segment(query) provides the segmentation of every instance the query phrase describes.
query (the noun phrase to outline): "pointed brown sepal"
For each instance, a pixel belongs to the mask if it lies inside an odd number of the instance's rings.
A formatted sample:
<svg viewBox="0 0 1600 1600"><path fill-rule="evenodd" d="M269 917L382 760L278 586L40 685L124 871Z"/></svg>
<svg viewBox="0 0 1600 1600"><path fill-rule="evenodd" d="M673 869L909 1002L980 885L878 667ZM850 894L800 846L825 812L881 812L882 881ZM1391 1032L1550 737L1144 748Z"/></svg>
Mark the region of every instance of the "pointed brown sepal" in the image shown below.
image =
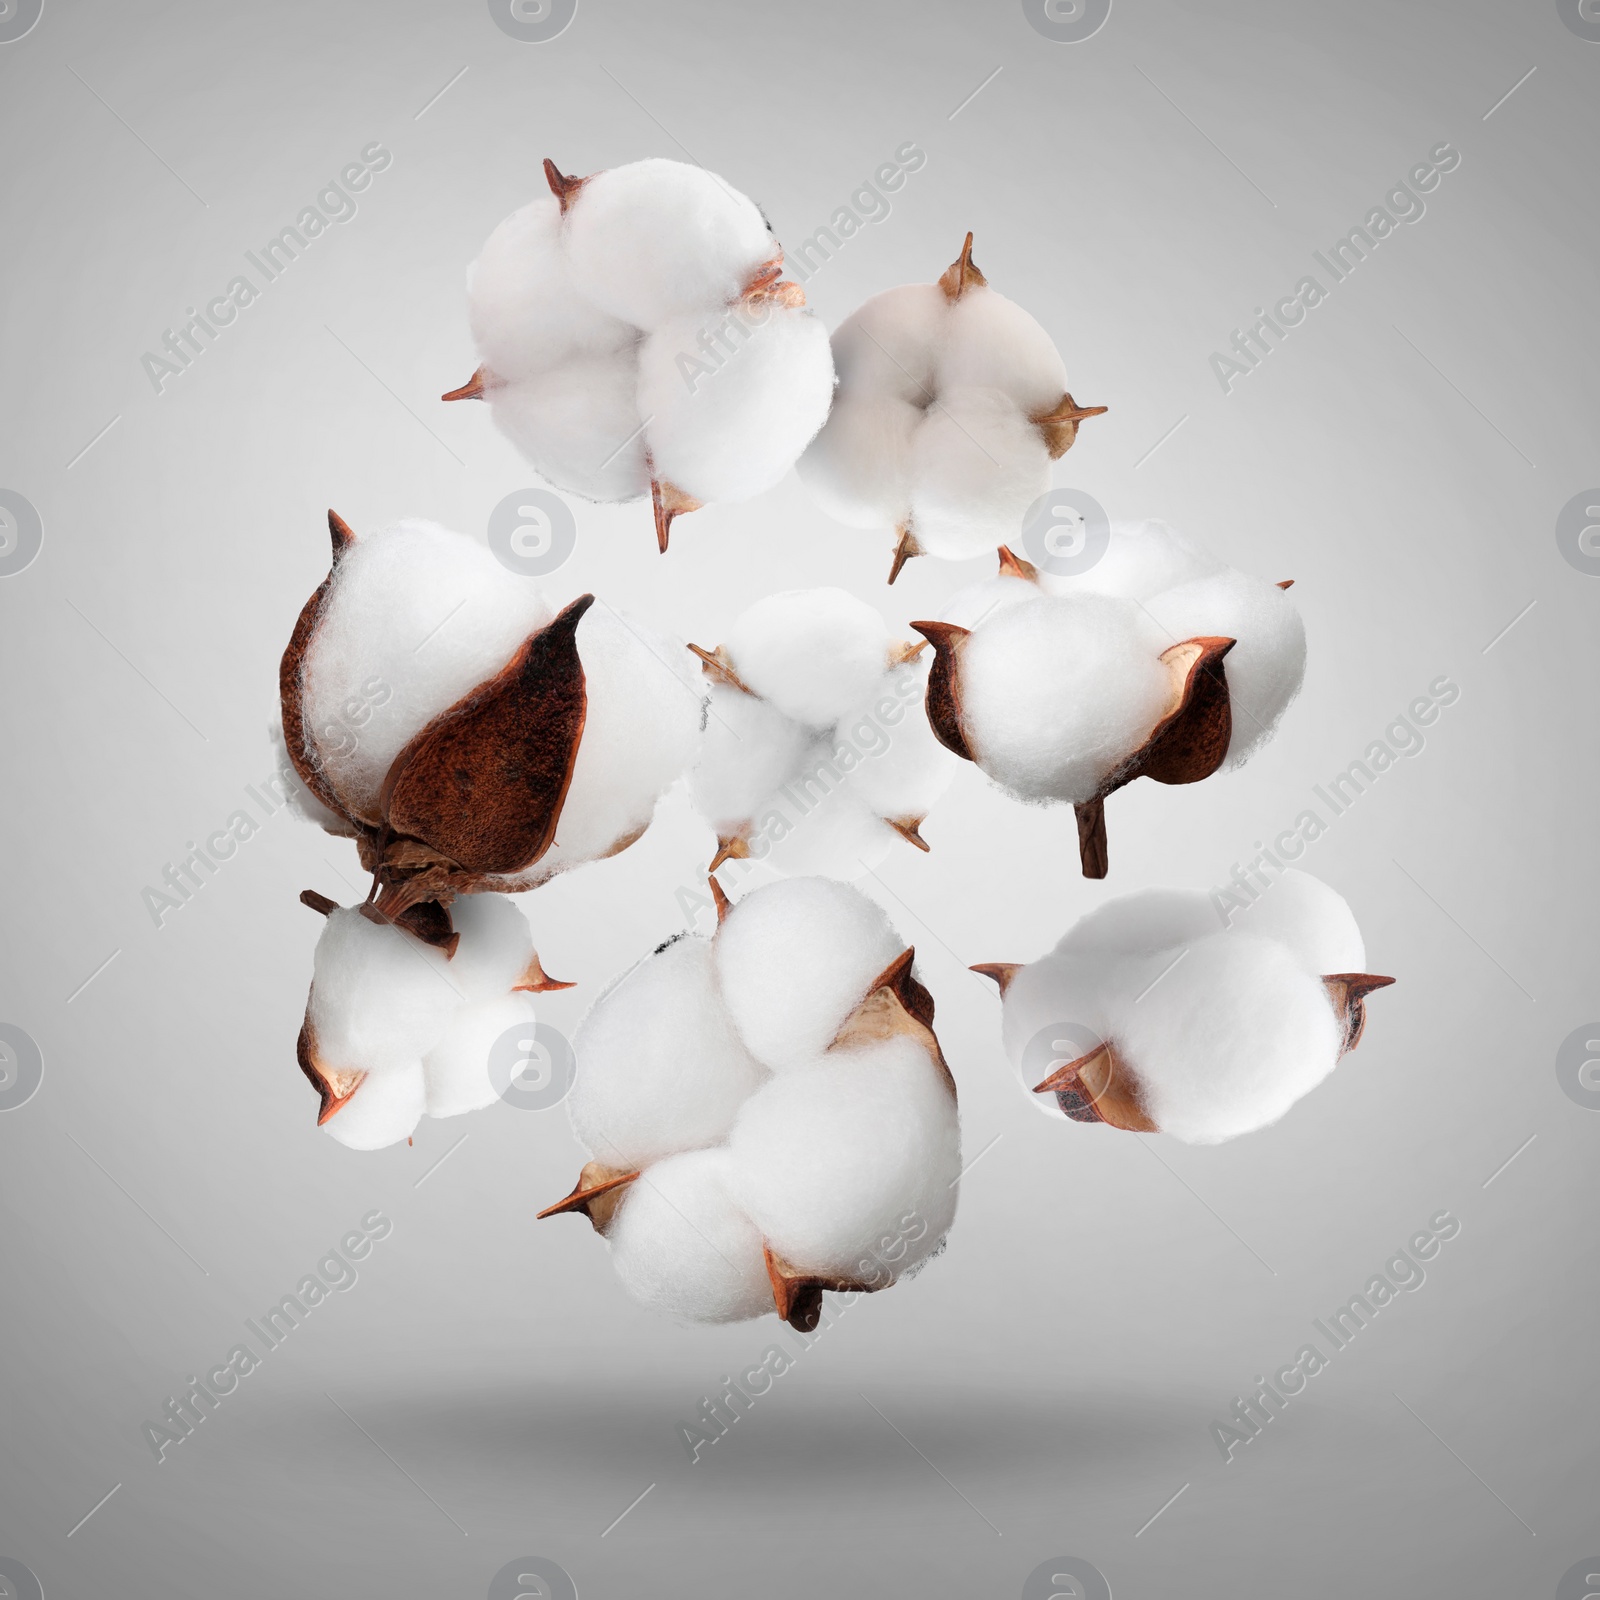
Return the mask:
<svg viewBox="0 0 1600 1600"><path fill-rule="evenodd" d="M325 917L329 916L333 910L340 908L339 903L316 891L308 889L301 892L298 898L301 904L317 912Z"/></svg>
<svg viewBox="0 0 1600 1600"><path fill-rule="evenodd" d="M329 1068L318 1059L315 1031L308 1017L304 1022L297 1039L297 1060L301 1070L319 1094L320 1100L317 1125L322 1126L346 1104L363 1082L366 1075L364 1071Z"/></svg>
<svg viewBox="0 0 1600 1600"><path fill-rule="evenodd" d="M1175 705L1158 724L1134 764L1138 774L1165 784L1186 784L1199 781L1215 772L1225 758L1231 735L1231 706L1222 660L1236 643L1231 638L1200 636L1172 646L1159 657L1171 674Z"/></svg>
<svg viewBox="0 0 1600 1600"><path fill-rule="evenodd" d="M487 391L495 382L486 367L478 366L467 383L442 395L440 400L447 402L470 399L482 399Z"/></svg>
<svg viewBox="0 0 1600 1600"><path fill-rule="evenodd" d="M1108 872L1108 842L1104 812L1104 796L1098 796L1088 801L1076 804L1074 808L1079 843L1081 872L1086 879L1104 879Z"/></svg>
<svg viewBox="0 0 1600 1600"><path fill-rule="evenodd" d="M730 835L718 835L718 849L709 866L708 872L713 873L730 859L747 859L750 853L747 833L738 833Z"/></svg>
<svg viewBox="0 0 1600 1600"><path fill-rule="evenodd" d="M897 529L899 536L887 581L889 585L893 585L909 559L925 553L907 523Z"/></svg>
<svg viewBox="0 0 1600 1600"><path fill-rule="evenodd" d="M712 652L690 642L687 647L701 662L703 672L715 681L754 697L755 693L739 676L725 647L719 646Z"/></svg>
<svg viewBox="0 0 1600 1600"><path fill-rule="evenodd" d="M998 575L1034 583L1038 583L1038 569L1034 564L1018 556L1005 545L998 547Z"/></svg>
<svg viewBox="0 0 1600 1600"><path fill-rule="evenodd" d="M349 548L356 542L356 536L350 526L337 512L330 508L327 512L333 562L335 566Z"/></svg>
<svg viewBox="0 0 1600 1600"><path fill-rule="evenodd" d="M926 819L919 817L885 818L884 820L897 834L923 852L929 852L931 848L919 831L920 823Z"/></svg>
<svg viewBox="0 0 1600 1600"><path fill-rule="evenodd" d="M1365 997L1376 990L1393 984L1396 980L1391 977L1360 973L1344 973L1323 976L1322 981L1335 1011L1344 1028L1340 1055L1353 1051L1362 1037L1366 1020Z"/></svg>
<svg viewBox="0 0 1600 1600"><path fill-rule="evenodd" d="M1075 1120L1098 1120L1125 1131L1152 1132L1160 1131L1142 1109L1136 1081L1131 1071L1122 1063L1111 1045L1103 1043L1098 1048L1064 1065L1034 1088L1035 1093L1055 1093L1063 1110Z"/></svg>
<svg viewBox="0 0 1600 1600"><path fill-rule="evenodd" d="M652 478L651 483L652 502L659 552L665 554L668 548L671 526L676 517L702 509L702 504L670 483Z"/></svg>
<svg viewBox="0 0 1600 1600"><path fill-rule="evenodd" d="M1276 585L1280 590L1287 590L1294 587L1295 579L1280 580Z"/></svg>
<svg viewBox="0 0 1600 1600"><path fill-rule="evenodd" d="M582 1167L578 1181L572 1191L561 1200L537 1213L537 1220L564 1213L581 1212L588 1217L596 1232L604 1234L621 1199L625 1188L640 1176L639 1171L611 1168L591 1160Z"/></svg>
<svg viewBox="0 0 1600 1600"><path fill-rule="evenodd" d="M554 980L544 970L536 950L513 988L513 992L545 993L569 989L577 986L572 982Z"/></svg>
<svg viewBox="0 0 1600 1600"><path fill-rule="evenodd" d="M967 289L986 285L987 281L972 259L973 234L968 232L959 256L938 279L938 285L949 301L956 302Z"/></svg>
<svg viewBox="0 0 1600 1600"><path fill-rule="evenodd" d="M996 983L1002 998L1005 996L1015 976L1026 964L1022 963L985 963L972 966L968 969L989 978Z"/></svg>
<svg viewBox="0 0 1600 1600"><path fill-rule="evenodd" d="M430 899L416 902L397 915L393 920L400 927L422 942L443 952L447 960L452 959L459 944L460 934L454 927L447 903Z"/></svg>
<svg viewBox="0 0 1600 1600"><path fill-rule="evenodd" d="M719 926L724 922L731 908L731 902L713 873L708 880Z"/></svg>
<svg viewBox="0 0 1600 1600"><path fill-rule="evenodd" d="M928 646L928 641L924 639L917 641L898 641L889 646L887 659L891 670L915 660Z"/></svg>
<svg viewBox="0 0 1600 1600"><path fill-rule="evenodd" d="M763 1241L763 1252L776 1310L781 1319L798 1332L809 1333L815 1329L820 1319L823 1291L870 1293L880 1286L835 1275L805 1273L793 1266Z"/></svg>
<svg viewBox="0 0 1600 1600"><path fill-rule="evenodd" d="M780 246L777 254L754 269L747 281L742 292L742 297L750 297L758 295L775 285L781 277L784 263L783 251Z"/></svg>
<svg viewBox="0 0 1600 1600"><path fill-rule="evenodd" d="M380 801L386 825L395 833L421 842L472 874L506 874L527 868L549 849L572 776L586 714L585 680L576 640L578 625L595 598L584 594L526 640L504 669L429 723L397 756L384 782Z"/></svg>
<svg viewBox="0 0 1600 1600"><path fill-rule="evenodd" d="M956 654L970 630L949 623L934 621L911 622L912 628L923 635L934 647L935 658L930 668L926 693L926 711L932 730L943 745L961 758L970 761L974 759L961 726Z"/></svg>
<svg viewBox="0 0 1600 1600"><path fill-rule="evenodd" d="M587 179L564 175L548 157L543 160L543 170L550 189L557 199L563 216L569 210Z"/></svg>
<svg viewBox="0 0 1600 1600"><path fill-rule="evenodd" d="M899 1037L911 1037L921 1046L942 1074L953 1099L956 1093L955 1082L933 1029L934 998L913 974L914 948L908 948L874 979L863 999L846 1019L828 1046L828 1051L858 1049Z"/></svg>
<svg viewBox="0 0 1600 1600"><path fill-rule="evenodd" d="M1064 394L1054 409L1031 416L1030 420L1038 430L1052 459L1059 459L1070 449L1076 439L1080 422L1084 419L1106 413L1109 408L1104 406L1084 407L1079 405L1068 392Z"/></svg>

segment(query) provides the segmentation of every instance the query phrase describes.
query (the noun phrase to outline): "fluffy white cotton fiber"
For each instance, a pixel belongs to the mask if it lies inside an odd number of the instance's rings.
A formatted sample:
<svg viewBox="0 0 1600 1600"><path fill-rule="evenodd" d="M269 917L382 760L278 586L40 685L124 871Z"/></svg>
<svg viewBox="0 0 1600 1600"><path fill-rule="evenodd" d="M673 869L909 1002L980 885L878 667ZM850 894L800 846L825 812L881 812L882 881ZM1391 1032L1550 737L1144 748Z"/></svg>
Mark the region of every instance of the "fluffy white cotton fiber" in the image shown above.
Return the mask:
<svg viewBox="0 0 1600 1600"><path fill-rule="evenodd" d="M745 1047L726 1012L719 991L712 942L687 936L640 963L596 1003L574 1037L578 1072L567 1102L575 1134L594 1158L612 1167L639 1168L675 1153L718 1144L727 1136L740 1107L768 1075Z"/></svg>
<svg viewBox="0 0 1600 1600"><path fill-rule="evenodd" d="M1210 896L1197 891L1149 890L1108 902L1079 921L1046 957L1017 971L1005 992L1003 1033L1006 1052L1020 1068L1028 1046L1045 1027L1085 1029L1108 1043L1137 1081L1141 1108L1159 1130L1192 1143L1215 1143L1267 1126L1323 1080L1337 1063L1346 1030L1322 981L1323 975L1364 970L1365 952L1350 908L1335 891L1307 874L1289 870L1226 928Z"/></svg>
<svg viewBox="0 0 1600 1600"><path fill-rule="evenodd" d="M772 1309L773 1299L758 1229L729 1192L729 1160L725 1150L707 1149L671 1156L647 1168L627 1189L607 1232L613 1265L627 1293L644 1305L676 1317L701 1322L723 1322L749 1319Z"/></svg>
<svg viewBox="0 0 1600 1600"><path fill-rule="evenodd" d="M871 694L886 674L891 638L878 611L845 591L833 587L776 593L754 603L736 619L724 643L739 676L756 694L795 721L817 729L828 727Z"/></svg>
<svg viewBox="0 0 1600 1600"><path fill-rule="evenodd" d="M884 1286L937 1250L954 1216L960 1135L953 1092L932 1037L906 1020L907 1031L829 1048L876 978L904 948L881 912L854 889L826 880L790 880L754 892L729 911L712 940L680 937L640 963L601 996L576 1034L577 1078L568 1103L575 1132L592 1157L613 1171L639 1171L605 1229L622 1283L637 1300L675 1315L709 1322L752 1317L776 1308L763 1245L795 1275Z"/></svg>
<svg viewBox="0 0 1600 1600"><path fill-rule="evenodd" d="M725 1004L748 1048L767 1066L780 1072L813 1060L826 1050L871 983L904 948L882 909L848 885L823 878L796 878L766 885L746 895L729 913L716 941L717 965Z"/></svg>
<svg viewBox="0 0 1600 1600"><path fill-rule="evenodd" d="M497 1042L512 1029L519 1029L530 1036L536 1020L533 996L526 993L506 994L465 1008L422 1062L426 1114L440 1119L487 1107L495 1102L499 1092L491 1075L491 1055Z"/></svg>
<svg viewBox="0 0 1600 1600"><path fill-rule="evenodd" d="M813 741L807 730L766 702L731 686L713 684L710 690L707 723L698 763L690 781L695 807L719 834L733 833L746 824L794 768Z"/></svg>
<svg viewBox="0 0 1600 1600"><path fill-rule="evenodd" d="M354 1095L324 1127L334 1140L352 1150L369 1151L392 1145L410 1137L426 1110L426 1089L420 1061L393 1062L389 1071L367 1077Z"/></svg>
<svg viewBox="0 0 1600 1600"><path fill-rule="evenodd" d="M305 723L326 777L352 814L376 823L378 792L395 756L429 721L502 669L529 633L545 625L554 613L537 589L499 564L482 544L435 524L409 519L357 540L338 561L303 672Z"/></svg>

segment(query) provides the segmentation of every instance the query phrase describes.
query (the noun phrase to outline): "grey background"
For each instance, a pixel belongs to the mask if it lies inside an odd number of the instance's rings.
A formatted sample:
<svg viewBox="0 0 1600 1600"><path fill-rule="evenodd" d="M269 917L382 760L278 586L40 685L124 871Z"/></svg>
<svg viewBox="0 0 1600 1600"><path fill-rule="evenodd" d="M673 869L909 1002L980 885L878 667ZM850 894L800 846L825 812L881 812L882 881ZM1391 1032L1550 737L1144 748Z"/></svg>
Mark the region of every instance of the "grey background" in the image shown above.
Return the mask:
<svg viewBox="0 0 1600 1600"><path fill-rule="evenodd" d="M47 5L32 32L0 49L7 206L3 484L40 509L43 550L0 586L8 907L0 1017L39 1041L43 1086L0 1122L6 1262L0 1554L37 1572L46 1596L480 1595L519 1554L560 1562L583 1595L1014 1595L1055 1554L1093 1562L1118 1596L1547 1595L1600 1539L1594 1500L1594 1177L1600 1118L1561 1092L1556 1049L1600 1009L1594 983L1596 582L1557 553L1557 513L1600 477L1594 430L1600 48L1566 28L1553 3L1117 3L1092 40L1052 44L1012 5L662 6L589 0L553 43L515 43L479 4ZM915 1281L856 1307L695 1465L675 1437L722 1375L759 1360L777 1323L678 1329L630 1305L585 1227L532 1215L571 1184L580 1156L560 1110L424 1123L414 1146L357 1156L319 1135L292 1049L317 926L295 893L358 894L350 847L280 815L158 931L139 894L269 772L276 663L297 609L327 568L326 507L364 528L416 513L483 535L491 508L531 478L479 408L435 400L471 372L461 271L493 224L537 189L542 156L580 173L655 153L701 161L759 200L791 250L907 139L928 163L806 288L830 327L877 289L938 274L972 228L982 269L1057 337L1080 401L1110 405L1056 472L1120 515L1164 515L1245 569L1295 579L1312 646L1306 688L1275 741L1242 772L1182 793L1139 784L1110 803L1112 877L1080 879L1070 815L1014 807L966 769L926 826L933 854L893 856L866 885L916 945L962 1096L968 1176L948 1254ZM1278 1127L1216 1150L1063 1125L1036 1114L998 1053L996 999L966 963L1034 957L1102 898L1148 884L1213 885L1442 673L1461 698L1301 863L1350 898L1385 990L1360 1051ZM645 507L577 507L577 552L548 582L560 600L586 589L709 646L741 607L776 587L842 582L903 626L988 569L916 562L887 590L888 539L829 525L792 477L757 503L687 517L659 560ZM540 1016L568 1030L606 978L685 923L674 890L697 882L711 842L676 799L641 844L526 901L548 970L580 983ZM1463 1227L1408 1294L1226 1466L1207 1428L1442 1207ZM374 1206L395 1222L359 1273L160 1466L139 1430ZM1227 397L1207 359L1443 139L1463 161L1394 237ZM359 203L158 398L138 361L373 139L395 157Z"/></svg>

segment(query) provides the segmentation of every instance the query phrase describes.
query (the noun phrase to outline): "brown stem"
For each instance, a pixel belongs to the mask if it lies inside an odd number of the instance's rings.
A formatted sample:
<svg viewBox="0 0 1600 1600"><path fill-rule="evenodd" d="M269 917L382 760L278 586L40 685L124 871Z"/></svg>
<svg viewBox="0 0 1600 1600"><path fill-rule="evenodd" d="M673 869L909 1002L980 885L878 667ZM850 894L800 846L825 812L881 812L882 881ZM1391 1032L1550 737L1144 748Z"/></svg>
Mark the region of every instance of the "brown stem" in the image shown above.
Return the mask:
<svg viewBox="0 0 1600 1600"><path fill-rule="evenodd" d="M1104 879L1108 871L1108 845L1104 811L1104 797L1097 797L1074 807L1078 831L1082 876L1093 879Z"/></svg>

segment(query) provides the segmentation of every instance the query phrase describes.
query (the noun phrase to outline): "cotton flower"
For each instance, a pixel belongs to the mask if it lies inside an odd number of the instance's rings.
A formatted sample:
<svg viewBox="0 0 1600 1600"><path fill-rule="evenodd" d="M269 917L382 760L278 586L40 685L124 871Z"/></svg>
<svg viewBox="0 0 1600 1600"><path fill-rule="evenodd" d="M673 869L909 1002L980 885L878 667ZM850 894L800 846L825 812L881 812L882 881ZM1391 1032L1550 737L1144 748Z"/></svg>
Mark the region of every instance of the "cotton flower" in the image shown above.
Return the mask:
<svg viewBox="0 0 1600 1600"><path fill-rule="evenodd" d="M310 890L300 899L328 918L314 957L314 975L297 1050L300 1067L322 1098L317 1122L342 1144L367 1151L408 1139L423 1115L446 1117L485 1107L498 1097L488 1069L491 1048L510 1028L534 1026L533 993L568 987L545 976L523 914L503 895L481 894L459 903L447 939L434 937L449 921L437 904L419 904L391 923L367 906L343 908Z"/></svg>
<svg viewBox="0 0 1600 1600"><path fill-rule="evenodd" d="M333 569L301 613L280 670L283 733L288 758L331 831L355 835L364 867L378 877L377 910L393 918L420 901L448 904L458 894L529 889L572 866L622 851L645 830L660 795L689 765L698 740L703 693L685 651L585 595L558 613L528 579L509 573L477 542L428 522L405 521L360 539L332 512Z"/></svg>
<svg viewBox="0 0 1600 1600"><path fill-rule="evenodd" d="M951 779L954 763L934 738L921 705L926 669L914 659L927 645L895 642L875 609L839 589L817 589L769 595L738 616L724 644L711 652L691 644L711 682L708 721L690 791L697 809L719 837L712 871L731 858L760 860L783 872L857 877L903 840L927 850L918 828Z"/></svg>
<svg viewBox="0 0 1600 1600"><path fill-rule="evenodd" d="M888 581L916 554L960 560L992 550L1017 536L1029 506L1049 487L1050 463L1072 447L1080 421L1107 408L1079 406L1068 391L1064 364L1048 334L1026 311L990 288L972 261L970 233L960 256L934 285L906 285L872 297L838 328L832 342L840 386L828 421L799 462L800 475L825 511L850 527L894 529L899 537Z"/></svg>
<svg viewBox="0 0 1600 1600"><path fill-rule="evenodd" d="M997 981L1004 997L1002 1031L1006 1055L1030 1078L1047 1065L1050 1070L1033 1092L1053 1095L1066 1117L1136 1131L1160 1131L1190 1143L1215 1144L1275 1123L1328 1076L1342 1055L1356 1047L1364 1030L1365 996L1395 980L1367 973L1364 943L1348 905L1335 891L1309 875L1290 868L1234 923L1226 926L1209 897L1201 891L1147 890L1110 901L1080 920L1047 955L1030 964L994 963L974 968Z"/></svg>
<svg viewBox="0 0 1600 1600"><path fill-rule="evenodd" d="M551 194L512 214L493 232L468 274L468 317L481 362L469 383L443 397L486 399L497 426L549 483L603 503L652 496L659 548L665 551L673 517L715 501L747 500L781 480L827 417L835 378L826 330L807 310L800 285L781 279L783 253L758 207L719 177L693 165L653 158L576 180L544 162Z"/></svg>
<svg viewBox="0 0 1600 1600"><path fill-rule="evenodd" d="M1305 656L1304 628L1283 583L1275 585L1226 567L1158 522L1114 526L1105 557L1083 576L1051 577L1002 549L999 576L956 595L942 620L912 624L936 646L928 679L927 716L938 738L1020 800L1071 804L1076 810L1084 875L1102 878L1108 869L1103 800L1141 775L1165 784L1187 784L1241 764L1267 739L1301 685Z"/></svg>
<svg viewBox="0 0 1600 1600"><path fill-rule="evenodd" d="M713 881L720 921L714 938L682 936L639 963L603 994L576 1034L577 1078L567 1100L574 1130L590 1156L572 1193L540 1215L582 1210L606 1239L622 1285L636 1300L680 1318L710 1322L748 1319L773 1310L802 1331L817 1325L823 1289L872 1291L913 1271L937 1250L953 1220L960 1164L955 1088L932 1029L933 1001L912 973L912 957L879 908L845 883L796 877L754 891L731 908Z"/></svg>

